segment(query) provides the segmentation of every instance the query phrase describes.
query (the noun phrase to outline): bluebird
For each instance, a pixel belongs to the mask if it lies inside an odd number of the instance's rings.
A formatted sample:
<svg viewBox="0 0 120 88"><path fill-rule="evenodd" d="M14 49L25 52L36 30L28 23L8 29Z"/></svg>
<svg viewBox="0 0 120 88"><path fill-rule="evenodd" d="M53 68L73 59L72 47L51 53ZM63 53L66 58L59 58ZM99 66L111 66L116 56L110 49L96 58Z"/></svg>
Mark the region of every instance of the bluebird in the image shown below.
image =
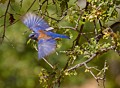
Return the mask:
<svg viewBox="0 0 120 88"><path fill-rule="evenodd" d="M39 60L41 58L43 58L47 56L53 52L55 51L56 47L56 39L59 38L64 38L69 39L69 37L65 35L55 33L50 30L52 30L55 28L50 27L44 20L37 15L33 13L29 13L31 12L28 13L24 15L26 16L23 16L22 21L29 29L33 31L34 32L30 34L29 37L30 38L37 41L38 43L38 56Z"/></svg>

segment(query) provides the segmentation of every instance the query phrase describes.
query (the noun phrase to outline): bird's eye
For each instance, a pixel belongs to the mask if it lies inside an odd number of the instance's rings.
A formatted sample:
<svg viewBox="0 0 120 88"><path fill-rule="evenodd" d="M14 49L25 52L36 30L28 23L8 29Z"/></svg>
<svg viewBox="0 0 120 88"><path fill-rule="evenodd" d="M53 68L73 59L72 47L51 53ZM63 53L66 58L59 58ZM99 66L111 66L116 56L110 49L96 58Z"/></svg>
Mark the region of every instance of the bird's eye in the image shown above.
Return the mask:
<svg viewBox="0 0 120 88"><path fill-rule="evenodd" d="M30 34L29 37L30 38L37 41L38 39L37 40L37 35L35 34Z"/></svg>

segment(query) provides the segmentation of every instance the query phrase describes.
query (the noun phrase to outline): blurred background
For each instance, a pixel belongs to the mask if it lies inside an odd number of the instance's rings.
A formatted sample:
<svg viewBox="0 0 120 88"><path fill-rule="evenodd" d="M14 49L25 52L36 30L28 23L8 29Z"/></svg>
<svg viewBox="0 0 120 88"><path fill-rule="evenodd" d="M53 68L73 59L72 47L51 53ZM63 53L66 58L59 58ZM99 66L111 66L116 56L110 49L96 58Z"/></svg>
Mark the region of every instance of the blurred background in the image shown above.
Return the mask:
<svg viewBox="0 0 120 88"><path fill-rule="evenodd" d="M7 16L6 25L10 25L6 27L6 32L4 40L0 45L0 88L42 88L42 86L39 81L39 76L38 76L42 68L49 70L51 70L50 66L43 60L42 59L38 60L38 56L37 51L36 51L31 43L27 44L28 38L28 36L31 32L19 19L24 15L30 6L35 0L11 0L10 8L9 8ZM107 64L109 65L109 68L106 73L106 83L105 81L106 88L120 88L120 57L117 53L113 51L109 51L103 55L98 58L94 59L89 65L94 66L100 66L97 68L103 68L104 64L104 61L107 60ZM96 81L92 76L92 75L86 72L84 67L80 67L82 68L77 69L78 75L72 76L66 76L63 82L62 83L61 88L100 88L102 87L98 85ZM59 66L59 69L63 68L67 61L67 56L63 53L60 52L68 49L71 48L73 41L76 37L76 32L73 30L69 30L63 29L59 30L55 29L56 32L59 33L64 34L64 32L67 36L68 31L70 32L72 36L70 40L64 39L60 41L58 41L58 47L55 53L51 54L47 59L51 64ZM1 0L0 7L0 36L2 36L3 32L3 27L4 17L2 17L5 13L7 6L9 0ZM62 21L57 24L53 21L53 23L49 17L45 17L45 20L50 24L52 24L51 26L56 27L56 28L62 26L74 26L75 22L71 22ZM48 5L48 9L49 15L50 13L52 17L57 17L58 14L55 14L55 7L54 5ZM35 11L40 6L37 0L34 4L30 9L29 11ZM85 26L84 30L89 31L93 29L90 22L87 22ZM10 23L10 17L9 13L13 13L15 21L17 21L17 22L11 25ZM120 21L120 14L119 14L117 19L108 22L108 25L111 25L116 22ZM86 0L81 0L83 3L81 8L84 8L85 3L84 2ZM69 5L73 5L74 0L70 0ZM82 4L78 1L78 5ZM79 59L78 62L76 59L76 63L79 63ZM118 8L118 12L120 13L120 11ZM44 5L43 8L41 9L44 9ZM40 1L45 1L43 0L42 0ZM119 28L120 30L120 25Z"/></svg>

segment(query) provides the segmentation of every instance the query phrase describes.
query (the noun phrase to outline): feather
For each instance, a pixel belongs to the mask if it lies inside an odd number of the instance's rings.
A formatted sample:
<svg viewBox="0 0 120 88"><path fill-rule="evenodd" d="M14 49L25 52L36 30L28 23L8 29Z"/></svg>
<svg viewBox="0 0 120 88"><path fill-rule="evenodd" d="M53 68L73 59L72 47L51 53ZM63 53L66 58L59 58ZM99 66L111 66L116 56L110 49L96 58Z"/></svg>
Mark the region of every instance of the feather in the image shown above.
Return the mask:
<svg viewBox="0 0 120 88"><path fill-rule="evenodd" d="M22 18L22 22L29 28L35 32L37 33L39 30L45 30L50 28L52 31L52 28L50 27L49 26L43 19L36 15L37 14L31 13L30 12L28 13Z"/></svg>
<svg viewBox="0 0 120 88"><path fill-rule="evenodd" d="M41 58L45 58L44 57L49 55L50 54L55 51L56 45L56 41L54 39L50 38L51 39L42 39L38 41L38 55L39 59Z"/></svg>

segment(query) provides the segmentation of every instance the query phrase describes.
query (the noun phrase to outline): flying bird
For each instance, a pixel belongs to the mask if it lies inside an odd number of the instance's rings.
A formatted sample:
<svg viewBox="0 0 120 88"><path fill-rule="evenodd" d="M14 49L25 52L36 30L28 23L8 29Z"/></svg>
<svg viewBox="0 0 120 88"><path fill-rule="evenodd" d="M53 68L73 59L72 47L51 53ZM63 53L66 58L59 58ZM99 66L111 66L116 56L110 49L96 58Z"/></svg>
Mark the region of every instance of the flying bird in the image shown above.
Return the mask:
<svg viewBox="0 0 120 88"><path fill-rule="evenodd" d="M55 28L50 27L44 20L37 15L33 13L30 13L30 12L26 14L22 17L22 22L31 30L34 32L30 34L29 37L30 38L37 41L38 43L38 57L39 59L43 58L47 56L53 52L55 51L56 47L56 39L59 38L64 38L69 39L69 37L65 35L55 33L50 30L52 30Z"/></svg>

